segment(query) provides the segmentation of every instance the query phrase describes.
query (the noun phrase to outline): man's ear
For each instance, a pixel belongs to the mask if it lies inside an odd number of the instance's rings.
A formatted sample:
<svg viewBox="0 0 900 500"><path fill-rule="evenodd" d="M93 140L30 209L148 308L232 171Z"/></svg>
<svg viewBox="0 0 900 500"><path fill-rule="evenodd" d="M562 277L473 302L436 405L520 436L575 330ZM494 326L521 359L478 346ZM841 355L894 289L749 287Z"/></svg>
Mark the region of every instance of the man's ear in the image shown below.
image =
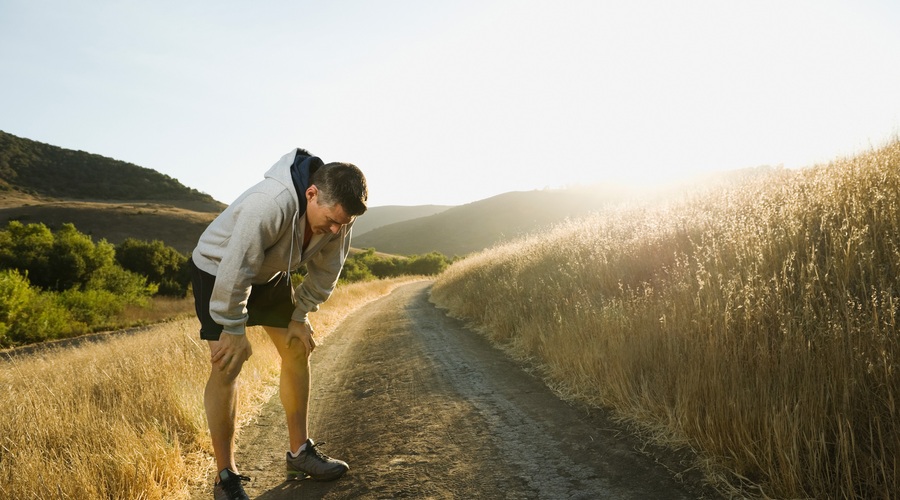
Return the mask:
<svg viewBox="0 0 900 500"><path fill-rule="evenodd" d="M311 201L313 197L317 195L318 191L316 186L314 185L310 185L312 186L308 187L305 193L307 201L307 202Z"/></svg>

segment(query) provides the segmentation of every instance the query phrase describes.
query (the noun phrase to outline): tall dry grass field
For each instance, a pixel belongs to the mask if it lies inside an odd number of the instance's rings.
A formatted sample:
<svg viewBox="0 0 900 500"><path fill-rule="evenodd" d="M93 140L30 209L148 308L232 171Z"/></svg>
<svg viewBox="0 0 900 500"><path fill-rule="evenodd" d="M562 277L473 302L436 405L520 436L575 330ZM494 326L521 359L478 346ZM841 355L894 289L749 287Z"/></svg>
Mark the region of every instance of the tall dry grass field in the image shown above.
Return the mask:
<svg viewBox="0 0 900 500"><path fill-rule="evenodd" d="M452 266L437 282L432 293L435 302L484 329L496 341L544 364L552 384L578 398L614 408L619 415L675 445L687 444L707 457L711 479L740 495L786 498L896 498L900 493L900 340L896 329L900 304L900 140L868 153L800 171L776 170L767 175L735 183L668 205L622 208L471 257Z"/></svg>
<svg viewBox="0 0 900 500"><path fill-rule="evenodd" d="M214 467L203 405L203 389L209 372L209 349L198 337L196 319L173 321L137 334L112 336L107 340L71 347L49 348L38 353L7 358L0 354L0 498L109 499L166 499L187 497L192 484L208 481ZM278 356L261 327L247 331L255 350L240 375L242 424L255 415L255 411L277 390ZM396 279L343 286L311 317L320 338L326 335L351 311L385 294L409 279Z"/></svg>

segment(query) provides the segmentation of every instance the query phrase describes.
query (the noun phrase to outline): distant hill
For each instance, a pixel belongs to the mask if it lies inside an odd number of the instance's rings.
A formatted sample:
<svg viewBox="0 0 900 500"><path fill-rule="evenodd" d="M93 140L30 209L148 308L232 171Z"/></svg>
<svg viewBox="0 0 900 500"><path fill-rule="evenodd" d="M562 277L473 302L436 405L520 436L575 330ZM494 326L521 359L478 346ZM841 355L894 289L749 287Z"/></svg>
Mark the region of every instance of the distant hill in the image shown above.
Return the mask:
<svg viewBox="0 0 900 500"><path fill-rule="evenodd" d="M433 215L444 211L452 207L450 206L436 205L422 205L420 206L387 206L371 207L362 215L358 217L353 227L353 234L354 238L372 230L395 223Z"/></svg>
<svg viewBox="0 0 900 500"><path fill-rule="evenodd" d="M42 223L55 230L65 223L73 223L78 230L93 237L96 242L103 238L116 245L129 237L145 240L160 240L182 252L191 251L204 228L226 206L208 195L187 187L170 177L153 170L94 154L66 149L22 138L0 131L0 226L12 219L25 223Z"/></svg>
<svg viewBox="0 0 900 500"><path fill-rule="evenodd" d="M564 189L506 193L487 199L448 209L437 214L388 225L353 238L353 246L360 248L374 248L379 251L395 254L410 255L437 251L449 256L460 256L485 249L497 243L519 237L574 217L583 216L624 199L626 195L609 189L572 188Z"/></svg>
<svg viewBox="0 0 900 500"><path fill-rule="evenodd" d="M175 179L154 170L91 153L66 149L19 137L0 131L0 192L19 192L35 196L71 200L96 201L119 201L160 203L199 212L219 212L226 206L208 195L183 185Z"/></svg>

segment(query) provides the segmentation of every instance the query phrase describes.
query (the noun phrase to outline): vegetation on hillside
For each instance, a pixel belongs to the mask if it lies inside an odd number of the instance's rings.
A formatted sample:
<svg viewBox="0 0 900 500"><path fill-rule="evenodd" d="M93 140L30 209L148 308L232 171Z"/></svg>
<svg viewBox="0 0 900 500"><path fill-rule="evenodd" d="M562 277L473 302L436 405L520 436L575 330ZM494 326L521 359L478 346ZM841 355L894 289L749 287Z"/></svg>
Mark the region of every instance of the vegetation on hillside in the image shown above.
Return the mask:
<svg viewBox="0 0 900 500"><path fill-rule="evenodd" d="M740 494L782 498L893 498L900 489L900 342L897 331L900 308L900 140L877 150L801 171L774 170L765 176L726 185L675 205L623 207L563 225L552 232L486 251L455 264L436 282L432 296L438 304L484 328L497 341L521 355L541 361L554 386L580 399L609 407L657 437L698 450L709 461L711 478L717 473Z"/></svg>
<svg viewBox="0 0 900 500"><path fill-rule="evenodd" d="M183 185L175 179L154 170L94 154L66 149L22 138L0 131L0 190L14 189L31 194L60 198L96 200L165 201L172 205L209 211L219 211L224 207L210 196Z"/></svg>
<svg viewBox="0 0 900 500"><path fill-rule="evenodd" d="M157 240L147 241L130 238L115 246L104 240L95 243L71 224L65 224L55 233L42 223L23 224L12 220L0 233L0 348L71 337L94 331L132 326L133 313L127 306L147 307L154 296L184 298L189 292L190 277L187 267L188 256ZM348 259L339 278L344 283L417 275L432 276L441 273L451 262L443 255L436 253L406 257L376 253L373 249L354 253ZM303 279L301 272L295 276L295 283Z"/></svg>
<svg viewBox="0 0 900 500"><path fill-rule="evenodd" d="M65 224L55 233L42 224L23 224L13 220L0 233L0 348L75 336L96 330L130 326L122 315L128 306L147 307L152 296L159 294L184 298L188 289L189 277L184 269L187 257L158 241L148 242L128 240L116 247L104 240L94 243L90 237L81 233L72 224Z"/></svg>
<svg viewBox="0 0 900 500"><path fill-rule="evenodd" d="M340 280L346 282L367 281L377 279L384 279L410 275L433 276L440 274L453 262L437 251L422 255L414 255L409 257L376 253L374 249L370 248L350 255L345 262L340 275Z"/></svg>
<svg viewBox="0 0 900 500"><path fill-rule="evenodd" d="M187 253L192 251L203 231L218 213L198 212L156 203L110 203L66 201L43 201L34 199L21 205L0 208L0 224L13 220L29 223L43 223L53 230L60 228L65 223L72 223L82 232L91 236L96 240L104 239L117 245L129 238L145 240L159 240L181 252Z"/></svg>

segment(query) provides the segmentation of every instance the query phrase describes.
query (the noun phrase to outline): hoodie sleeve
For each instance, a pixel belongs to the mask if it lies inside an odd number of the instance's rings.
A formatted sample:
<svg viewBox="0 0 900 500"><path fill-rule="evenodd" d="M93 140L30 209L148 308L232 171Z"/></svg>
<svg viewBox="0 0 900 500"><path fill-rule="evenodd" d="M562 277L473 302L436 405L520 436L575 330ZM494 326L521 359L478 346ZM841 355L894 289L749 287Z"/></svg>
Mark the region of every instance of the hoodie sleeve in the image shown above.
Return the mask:
<svg viewBox="0 0 900 500"><path fill-rule="evenodd" d="M223 325L225 332L233 334L244 334L248 315L246 308L253 280L259 273L266 249L274 243L283 229L287 217L271 197L259 193L251 194L235 207L233 214L233 232L222 244L226 247L219 266L210 302L210 315L216 323Z"/></svg>
<svg viewBox="0 0 900 500"><path fill-rule="evenodd" d="M349 253L352 227L346 226L318 251L307 263L308 272L303 281L295 290L295 309L291 319L302 322L306 321L308 313L317 311L320 304L326 301L334 290L344 263Z"/></svg>

